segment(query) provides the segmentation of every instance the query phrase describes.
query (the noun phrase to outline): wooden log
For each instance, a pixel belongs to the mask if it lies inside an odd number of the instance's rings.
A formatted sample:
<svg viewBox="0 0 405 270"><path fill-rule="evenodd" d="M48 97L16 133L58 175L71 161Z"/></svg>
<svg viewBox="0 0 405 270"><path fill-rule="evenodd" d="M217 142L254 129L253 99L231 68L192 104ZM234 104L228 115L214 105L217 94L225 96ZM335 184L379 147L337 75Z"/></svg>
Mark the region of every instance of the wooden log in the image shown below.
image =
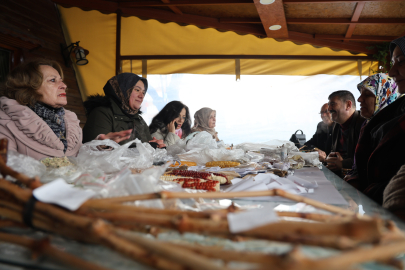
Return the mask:
<svg viewBox="0 0 405 270"><path fill-rule="evenodd" d="M72 266L79 269L90 270L106 270L108 269L90 262L81 259L68 253L62 251L54 247L50 244L48 239L40 240L36 240L26 237L10 234L0 232L0 241L8 242L29 248L33 252L37 255L40 254L44 254L52 258L54 258L63 263Z"/></svg>

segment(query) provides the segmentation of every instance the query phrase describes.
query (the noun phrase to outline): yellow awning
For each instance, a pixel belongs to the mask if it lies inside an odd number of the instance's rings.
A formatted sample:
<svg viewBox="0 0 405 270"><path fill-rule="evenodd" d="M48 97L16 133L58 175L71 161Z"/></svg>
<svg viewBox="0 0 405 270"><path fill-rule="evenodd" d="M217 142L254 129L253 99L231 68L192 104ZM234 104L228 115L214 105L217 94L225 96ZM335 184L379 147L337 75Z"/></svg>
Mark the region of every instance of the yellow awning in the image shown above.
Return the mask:
<svg viewBox="0 0 405 270"><path fill-rule="evenodd" d="M328 48L316 48L310 45L298 45L288 41L281 42L268 38L262 39L252 35L240 35L233 32L220 32L215 29L201 29L193 25L181 26L175 23L164 23L154 20L142 20L136 17L123 17L121 31L121 55L294 55L329 56L354 56L348 51L334 51ZM84 11L78 8L64 8L59 5L65 37L68 43L80 41L80 45L91 52L88 56L89 63L85 66L75 66L79 84L84 99L89 95L103 93L102 89L108 79L115 75L116 14L103 14L97 11ZM360 69L356 60L352 61L289 60L274 60L240 59L240 75L302 75L306 76L320 74L343 75L359 75L360 70L365 77L369 75L370 68L376 70L378 62L362 61ZM216 59L198 60L147 60L147 74L167 74L180 73L203 74L235 74L235 59L220 60ZM138 74L142 74L142 60L123 60L122 67L122 72L132 72ZM366 56L364 53L357 56Z"/></svg>

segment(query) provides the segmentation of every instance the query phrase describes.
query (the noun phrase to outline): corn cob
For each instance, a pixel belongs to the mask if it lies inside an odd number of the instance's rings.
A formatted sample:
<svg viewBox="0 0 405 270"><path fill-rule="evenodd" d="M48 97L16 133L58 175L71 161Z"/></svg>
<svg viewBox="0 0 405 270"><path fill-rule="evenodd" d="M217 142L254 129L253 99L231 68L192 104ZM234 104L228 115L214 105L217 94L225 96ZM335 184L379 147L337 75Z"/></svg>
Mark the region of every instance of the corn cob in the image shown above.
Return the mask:
<svg viewBox="0 0 405 270"><path fill-rule="evenodd" d="M193 166L197 166L197 163L188 161L180 161L181 163L181 165L185 165L189 167ZM180 163L179 165L177 161L173 164L169 166L172 167L176 167L180 166Z"/></svg>
<svg viewBox="0 0 405 270"><path fill-rule="evenodd" d="M222 168L231 167L235 167L240 165L240 163L239 162L225 161L213 161L205 164L206 167L216 167L218 166Z"/></svg>
<svg viewBox="0 0 405 270"><path fill-rule="evenodd" d="M170 174L174 175L183 176L191 178L198 178L208 180L215 180L220 182L220 184L224 184L228 183L228 180L226 176L221 174L215 173L200 172L194 171L193 171L173 170Z"/></svg>
<svg viewBox="0 0 405 270"><path fill-rule="evenodd" d="M176 177L172 178L172 176L166 176L165 179L161 179L166 181L170 181L178 183L183 187L181 188L198 189L210 191L219 191L220 189L220 185L219 181L207 180L195 178L180 177Z"/></svg>
<svg viewBox="0 0 405 270"><path fill-rule="evenodd" d="M189 178L190 177L177 176L175 175L165 174L161 176L160 175L160 180L167 181L173 181L175 179L185 178Z"/></svg>

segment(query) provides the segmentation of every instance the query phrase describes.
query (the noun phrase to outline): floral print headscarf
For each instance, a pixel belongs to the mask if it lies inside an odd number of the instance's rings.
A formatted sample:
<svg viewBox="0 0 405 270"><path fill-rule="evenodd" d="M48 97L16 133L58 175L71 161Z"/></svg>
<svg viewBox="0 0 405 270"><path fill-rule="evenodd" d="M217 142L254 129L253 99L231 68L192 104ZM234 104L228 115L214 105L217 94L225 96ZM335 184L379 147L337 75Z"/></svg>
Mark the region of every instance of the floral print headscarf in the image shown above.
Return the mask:
<svg viewBox="0 0 405 270"><path fill-rule="evenodd" d="M358 90L361 92L361 89L366 89L372 92L376 97L375 109L373 116L381 110L396 100L400 95L397 91L397 86L393 79L384 73L378 73L369 77L357 85Z"/></svg>

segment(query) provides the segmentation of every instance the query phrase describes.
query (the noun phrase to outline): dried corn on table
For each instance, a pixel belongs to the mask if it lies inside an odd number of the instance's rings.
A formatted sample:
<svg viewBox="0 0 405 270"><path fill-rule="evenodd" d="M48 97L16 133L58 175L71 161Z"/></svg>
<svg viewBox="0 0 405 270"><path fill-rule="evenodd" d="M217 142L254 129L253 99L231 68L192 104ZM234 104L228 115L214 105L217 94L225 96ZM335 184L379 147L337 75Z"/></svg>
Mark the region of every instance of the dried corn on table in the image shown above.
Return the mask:
<svg viewBox="0 0 405 270"><path fill-rule="evenodd" d="M53 236L51 241L56 247L86 260L91 261L110 269L124 270L129 269L153 269L149 267L131 260L105 247L96 245L84 244L62 238L58 236ZM292 247L288 244L272 242L260 240L255 240L243 242L234 242L224 239L199 235L190 233L186 233L182 235L176 232L169 232L159 234L158 238L164 240L172 240L209 245L219 245L227 249L281 253L287 251ZM372 201L342 180L326 168L321 169L329 181L330 181L349 204L347 205L340 205L340 207L357 211L363 211L370 216L377 215L385 219L390 219L396 222L400 229L405 230L405 224L393 215ZM35 269L44 270L53 269L57 270L72 269L59 263L46 258L31 259L31 252L24 248L16 245L0 242L0 269L12 270ZM303 247L303 251L307 256L316 257L328 256L337 252L330 249L315 247ZM234 200L237 204L244 205L255 205L259 204L266 206L277 207L281 204L289 210L288 207L293 207L296 203L293 202L289 203L267 202L240 200ZM22 235L39 238L43 237L46 233L27 229L9 228L4 230ZM362 265L362 269L394 269L387 266L370 263ZM401 259L405 262L404 255Z"/></svg>

